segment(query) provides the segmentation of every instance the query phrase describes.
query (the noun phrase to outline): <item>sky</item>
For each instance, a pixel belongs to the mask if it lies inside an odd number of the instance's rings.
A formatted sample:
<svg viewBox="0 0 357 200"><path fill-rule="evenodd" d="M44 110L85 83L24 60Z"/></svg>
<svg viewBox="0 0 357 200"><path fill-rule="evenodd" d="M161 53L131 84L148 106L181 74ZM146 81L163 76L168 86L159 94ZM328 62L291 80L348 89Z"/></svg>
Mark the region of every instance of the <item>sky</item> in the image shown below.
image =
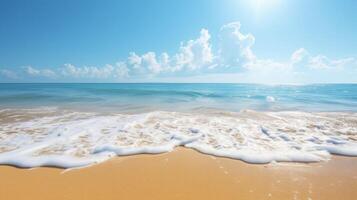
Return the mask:
<svg viewBox="0 0 357 200"><path fill-rule="evenodd" d="M336 83L357 83L357 1L349 0L340 1L326 0L160 0L105 0L101 1L73 0L52 1L44 0L0 0L0 82L223 82L281 84Z"/></svg>

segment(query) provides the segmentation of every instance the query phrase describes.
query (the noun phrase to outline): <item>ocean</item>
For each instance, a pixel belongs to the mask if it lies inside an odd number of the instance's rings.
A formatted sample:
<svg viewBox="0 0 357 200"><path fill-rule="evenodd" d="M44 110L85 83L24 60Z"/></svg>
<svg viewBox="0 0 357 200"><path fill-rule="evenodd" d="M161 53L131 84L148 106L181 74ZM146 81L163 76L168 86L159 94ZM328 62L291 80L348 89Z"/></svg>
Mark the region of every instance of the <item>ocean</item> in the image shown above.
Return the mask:
<svg viewBox="0 0 357 200"><path fill-rule="evenodd" d="M242 160L249 163L292 162L317 162L329 160L332 155L357 156L357 84L277 85L237 84L145 84L32 84L0 84L0 163L22 167L53 166L67 168L87 166L105 161L114 156L130 155L144 153L162 153L170 151L179 146L191 148L203 153Z"/></svg>
<svg viewBox="0 0 357 200"><path fill-rule="evenodd" d="M292 86L294 85L277 85L233 84L131 84L94 84L0 84L0 108L34 108L42 106L75 109L80 109L86 111L103 111L121 113L138 113L152 111L194 111L198 109L216 109L236 112L245 109L249 109L259 111L282 111L286 110L315 111L342 111L353 112L357 111L357 84L329 84Z"/></svg>

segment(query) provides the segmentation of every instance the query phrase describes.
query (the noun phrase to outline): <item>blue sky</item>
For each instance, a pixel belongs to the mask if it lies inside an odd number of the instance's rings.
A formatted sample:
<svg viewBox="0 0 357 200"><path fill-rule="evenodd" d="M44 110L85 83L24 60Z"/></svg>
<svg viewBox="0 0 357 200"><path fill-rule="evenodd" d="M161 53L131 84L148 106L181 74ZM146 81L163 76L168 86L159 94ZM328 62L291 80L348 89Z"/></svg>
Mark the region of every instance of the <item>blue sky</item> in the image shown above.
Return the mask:
<svg viewBox="0 0 357 200"><path fill-rule="evenodd" d="M88 1L80 0L74 1L64 0L58 1L36 0L28 1L0 0L0 82L218 82L291 83L302 84L306 83L347 82L357 82L357 2L350 0L341 1L323 0L197 0L172 0Z"/></svg>

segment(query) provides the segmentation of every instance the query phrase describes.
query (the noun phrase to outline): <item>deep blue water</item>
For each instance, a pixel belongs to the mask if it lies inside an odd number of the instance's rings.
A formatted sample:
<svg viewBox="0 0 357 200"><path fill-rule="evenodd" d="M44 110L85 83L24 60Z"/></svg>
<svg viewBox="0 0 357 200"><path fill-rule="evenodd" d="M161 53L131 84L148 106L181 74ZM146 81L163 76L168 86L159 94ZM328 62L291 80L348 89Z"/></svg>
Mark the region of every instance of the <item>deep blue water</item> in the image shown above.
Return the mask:
<svg viewBox="0 0 357 200"><path fill-rule="evenodd" d="M220 109L232 111L238 111L242 109L250 109L264 111L291 110L316 111L357 111L357 84L334 84L291 86L277 86L246 84L146 84L141 84L0 84L0 108L6 108L13 107L30 108L42 106L50 106L88 110L97 110L117 112L143 112L155 110L183 111L187 111L199 109Z"/></svg>

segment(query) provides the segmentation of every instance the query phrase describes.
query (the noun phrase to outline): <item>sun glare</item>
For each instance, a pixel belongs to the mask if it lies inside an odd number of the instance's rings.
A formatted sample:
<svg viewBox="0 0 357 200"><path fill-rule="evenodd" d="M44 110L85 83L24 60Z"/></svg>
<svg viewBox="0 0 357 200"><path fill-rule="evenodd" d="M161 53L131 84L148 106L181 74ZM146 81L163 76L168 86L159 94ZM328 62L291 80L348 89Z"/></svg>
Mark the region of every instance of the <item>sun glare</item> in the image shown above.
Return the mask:
<svg viewBox="0 0 357 200"><path fill-rule="evenodd" d="M253 10L256 14L260 14L264 12L266 12L274 8L279 5L280 0L247 0L247 1L249 5Z"/></svg>

